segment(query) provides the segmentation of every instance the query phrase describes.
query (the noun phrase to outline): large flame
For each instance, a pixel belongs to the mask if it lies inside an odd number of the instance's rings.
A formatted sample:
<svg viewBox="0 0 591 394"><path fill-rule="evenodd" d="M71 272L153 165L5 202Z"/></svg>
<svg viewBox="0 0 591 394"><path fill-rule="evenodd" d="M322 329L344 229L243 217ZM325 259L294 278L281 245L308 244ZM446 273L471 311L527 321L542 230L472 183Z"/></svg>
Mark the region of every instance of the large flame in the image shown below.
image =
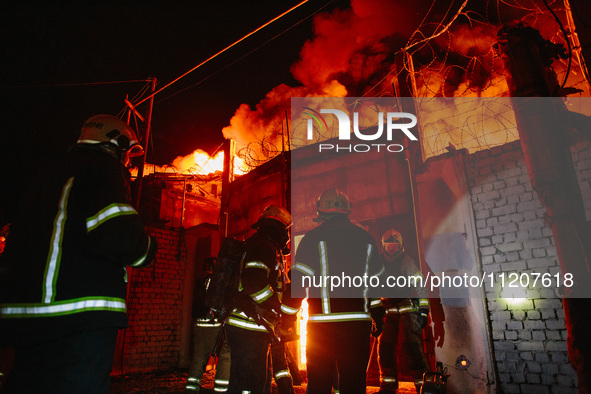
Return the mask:
<svg viewBox="0 0 591 394"><path fill-rule="evenodd" d="M428 2L422 0L405 7L399 4L394 6L387 0L353 0L350 9L318 14L314 20L314 37L306 42L300 52L300 58L291 68L292 74L303 86L293 87L282 84L274 88L253 108L247 104L242 104L236 111L228 126L222 130L225 137L236 139L238 149L249 149L249 157L256 157L261 160L268 159L285 147L286 112L289 116L291 97L344 97L348 95L360 95L359 86L366 86L392 50L392 46L399 48L401 40L383 38L402 32L409 35L423 16L415 7L428 9Z"/></svg>
<svg viewBox="0 0 591 394"><path fill-rule="evenodd" d="M151 165L147 164L144 173L146 175L153 173L171 173L185 175L206 175L224 171L224 154L223 150L212 156L200 149L196 149L195 151L185 156L180 156L173 160L172 164L164 166ZM234 175L242 175L246 173L250 170L242 158L238 156L234 156ZM137 168L130 170L133 177L137 176Z"/></svg>
<svg viewBox="0 0 591 394"><path fill-rule="evenodd" d="M352 0L350 9L321 13L314 18L314 36L303 45L298 61L291 66L291 73L303 86L293 87L282 84L273 89L253 108L247 104L242 104L236 111L228 126L222 130L225 137L236 139L238 149L249 149L249 157L255 156L262 160L267 159L284 146L283 134L287 128L285 120L290 108L290 97L332 97L361 96L367 93L378 95L383 86L391 92L394 75L389 75L394 55L407 41L420 24L432 5L431 0L419 0L406 4L384 0ZM368 88L380 83L380 89L368 92Z"/></svg>
<svg viewBox="0 0 591 394"><path fill-rule="evenodd" d="M185 174L196 174L205 175L224 171L224 152L222 151L218 152L215 156L211 156L206 152L200 149L198 149L188 155L183 157L178 157L173 161L172 166L176 169L178 173ZM240 157L236 156L234 158L234 174L241 175L247 172L243 161Z"/></svg>
<svg viewBox="0 0 591 394"><path fill-rule="evenodd" d="M290 118L291 97L347 97L393 95L393 84L397 82L397 71L394 67L394 55L406 47L413 58L418 97L501 97L509 95L502 63L492 48L497 39L496 33L501 26L500 22L482 21L465 10L443 34L438 34L459 10L459 5L450 6L430 0L418 0L410 2L394 2L390 0L351 0L351 8L316 14L314 21L314 36L302 46L298 61L291 66L291 72L301 86L293 87L283 84L275 87L255 106L246 103L239 106L222 132L225 137L236 140L238 151L244 150L242 157L249 158L248 166L253 167L294 146L289 139L293 126L285 120ZM516 10L509 6L500 8L498 19L504 22L519 19L539 29L543 35L558 43L563 41L556 23L550 13L543 8ZM583 74L574 64L570 70L568 86L582 86ZM566 61L553 64L561 80L566 72ZM195 166L191 158L185 158L190 164L174 164L184 171ZM505 139L497 141L488 141L490 145L505 143ZM437 37L431 40L420 41L436 33ZM422 44L407 47L415 41ZM204 164L205 172L210 165Z"/></svg>

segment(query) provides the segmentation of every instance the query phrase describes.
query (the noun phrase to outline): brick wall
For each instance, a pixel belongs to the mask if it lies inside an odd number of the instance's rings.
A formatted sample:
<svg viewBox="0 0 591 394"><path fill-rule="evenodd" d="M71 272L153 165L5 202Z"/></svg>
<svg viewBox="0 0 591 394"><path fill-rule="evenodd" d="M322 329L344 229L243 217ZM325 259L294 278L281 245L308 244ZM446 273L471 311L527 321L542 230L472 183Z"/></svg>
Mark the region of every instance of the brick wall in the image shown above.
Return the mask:
<svg viewBox="0 0 591 394"><path fill-rule="evenodd" d="M478 236L479 250L485 272L534 272L555 274L560 271L551 230L544 222L545 211L531 185L520 144L516 142L472 154L466 158L466 170L471 192ZM515 304L502 297L500 286L486 289L491 323L494 350L502 393L573 393L577 385L575 372L568 362L567 337L561 299L556 296L553 289L529 289L524 301ZM591 144L580 143L572 149L588 219L591 213Z"/></svg>
<svg viewBox="0 0 591 394"><path fill-rule="evenodd" d="M182 286L186 251L183 241L179 251L179 230L149 227L148 232L157 238L159 246L155 264L142 269L133 269L130 276L130 281L128 301L129 317L129 328L124 331L124 342L122 364L122 369L125 373L137 371L158 370L176 367L178 362L180 347L180 337L182 317Z"/></svg>

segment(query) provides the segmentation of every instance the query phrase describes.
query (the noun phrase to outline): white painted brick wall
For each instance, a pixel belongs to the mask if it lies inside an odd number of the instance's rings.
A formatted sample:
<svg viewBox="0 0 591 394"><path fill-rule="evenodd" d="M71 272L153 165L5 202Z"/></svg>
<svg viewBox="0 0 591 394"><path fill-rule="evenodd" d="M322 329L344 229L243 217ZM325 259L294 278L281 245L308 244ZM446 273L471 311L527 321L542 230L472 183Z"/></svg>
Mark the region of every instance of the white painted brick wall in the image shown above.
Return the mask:
<svg viewBox="0 0 591 394"><path fill-rule="evenodd" d="M536 194L532 189L520 144L516 142L466 156L466 167L472 200L481 259L485 272L546 273L554 274L560 272L551 230L546 225L543 218L545 211ZM506 393L570 393L576 391L577 384L575 372L568 362L568 357L566 340L567 336L561 299L556 296L554 289L539 288L529 291L527 301L514 305L499 296L500 288L498 284L492 288L487 285L486 292L491 321L494 350L499 374L501 390ZM591 216L591 142L579 143L571 149L585 205L587 221Z"/></svg>

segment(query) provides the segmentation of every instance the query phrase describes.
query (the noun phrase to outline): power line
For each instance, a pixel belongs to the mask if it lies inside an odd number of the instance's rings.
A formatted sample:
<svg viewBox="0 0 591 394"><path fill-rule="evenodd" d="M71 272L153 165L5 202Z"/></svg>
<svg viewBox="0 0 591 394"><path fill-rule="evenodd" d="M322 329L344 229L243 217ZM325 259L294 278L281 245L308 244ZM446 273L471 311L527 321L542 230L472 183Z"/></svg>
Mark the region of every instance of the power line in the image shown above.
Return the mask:
<svg viewBox="0 0 591 394"><path fill-rule="evenodd" d="M3 88L40 88L59 87L80 86L99 85L116 84L133 83L150 81L147 79L141 79L139 80L112 81L92 82L79 83L59 84L54 84L32 85L21 85L3 86Z"/></svg>
<svg viewBox="0 0 591 394"><path fill-rule="evenodd" d="M259 27L228 46L214 54L191 69L154 92L133 105L137 106L149 99L176 82L216 57L231 48L262 29L299 7L309 0L303 0L303 1L264 24Z"/></svg>
<svg viewBox="0 0 591 394"><path fill-rule="evenodd" d="M238 62L242 60L266 45L302 23L315 15L331 4L337 0L332 0L327 3L312 13L308 16L298 21L292 25L253 49L237 59L218 69L200 80L192 85L178 91L155 102L160 103L173 97L180 93L193 87L197 86Z"/></svg>

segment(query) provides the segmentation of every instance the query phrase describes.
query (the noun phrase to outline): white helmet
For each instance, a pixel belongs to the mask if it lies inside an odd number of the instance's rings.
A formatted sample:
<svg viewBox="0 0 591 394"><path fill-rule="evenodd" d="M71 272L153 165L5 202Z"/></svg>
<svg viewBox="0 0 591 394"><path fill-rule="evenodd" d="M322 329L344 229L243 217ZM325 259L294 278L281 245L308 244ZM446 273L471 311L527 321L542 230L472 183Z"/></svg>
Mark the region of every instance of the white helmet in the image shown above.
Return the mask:
<svg viewBox="0 0 591 394"><path fill-rule="evenodd" d="M113 153L113 148L123 163L127 164L128 159L132 157L141 156L144 152L133 129L128 124L114 116L102 114L93 116L86 120L83 125L81 131L77 144L82 144L95 146L103 149L109 153Z"/></svg>
<svg viewBox="0 0 591 394"><path fill-rule="evenodd" d="M383 234L381 239L382 245L386 254L393 256L404 251L402 235L397 230L393 229L389 229Z"/></svg>

